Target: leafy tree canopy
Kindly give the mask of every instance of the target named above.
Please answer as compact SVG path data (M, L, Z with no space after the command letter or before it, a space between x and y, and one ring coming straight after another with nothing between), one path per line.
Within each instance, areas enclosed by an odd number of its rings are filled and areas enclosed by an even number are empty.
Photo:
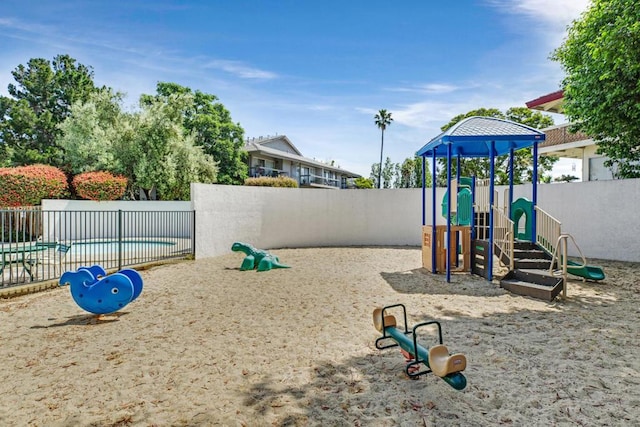
M463 119L474 116L492 117L509 120L539 129L551 126L554 122L551 117L524 107L512 107L505 112L492 108L482 108L455 116L450 122L440 128L445 131ZM532 150L524 149L517 151L514 162L514 183L519 184L526 182L531 182L533 174L533 163ZM469 159L461 158L460 162L461 168L461 176L474 176L478 178L490 178L490 159L486 158ZM505 185L509 183L509 164L508 155L496 157L495 169L496 183L500 185ZM538 160L538 176L540 182L550 182L551 177L548 173L558 159L556 157L540 156ZM438 185L445 186L447 177L446 166L446 159L438 159L439 167L437 177ZM456 163L455 160L452 164L452 175L456 174Z
M121 105L122 95L113 93L110 89L105 89L91 95L87 102L78 101L74 102L71 108L71 115L58 126L62 133L57 142L63 152L64 163L72 174L97 171L120 171L122 167L118 160L113 146L120 143L125 136L127 126L130 126L131 118L122 112ZM130 141L130 137L125 140Z
M193 133L195 143L203 148L204 152L212 156L218 163L218 169L217 182L223 184L243 184L248 174L248 169L246 163L247 153L243 150L244 142L244 131L239 123L233 123L229 111L220 103L215 95L192 90L174 83L160 82L157 86L157 95L142 95L140 105L145 106L158 101L166 103L172 95L190 95L192 102L182 106L180 113L183 118L183 125L187 131Z
M153 99L142 103L142 111L133 115L132 124L133 133L122 139L126 143L114 144L115 152L125 173L129 173L133 176L134 188L142 189L149 196L156 191L163 200L190 200L190 182L215 183L218 172L217 164L211 155L205 153L202 147L196 145L194 133L185 133L183 125L183 113L193 102L193 94L171 94L164 99Z
M564 111L568 119L576 124L576 128L590 135L598 144L598 151L611 159L604 164L609 167L617 163L619 176L625 178L640 177L640 71L640 2L624 0L593 0L589 9L571 25L564 43L552 54L552 59L560 62L567 74L563 82L564 94Z
M389 157L387 157L382 173L383 183L383 188L422 188L422 157L406 158L402 164L398 163L393 163ZM375 188L378 188L377 181L379 174L379 163L374 163L371 168L370 180ZM431 175L427 173L425 181L427 187L431 187Z
M57 127L70 113L72 104L77 101L85 101L98 89L94 86L92 69L79 63L68 55L57 55L52 62L42 58L32 58L25 66L21 64L12 73L17 84L8 84L9 97L0 96L0 149L5 156L5 163L15 165L43 163L62 167L62 154L56 140L62 131Z
M134 113L124 113L121 108L120 95L104 90L91 96L86 103L74 102L71 115L59 126L63 133L58 142L64 150L64 159L73 173L92 171L108 171L125 176L128 182L129 197L135 199L141 190L147 198L153 198L153 193L163 200L188 200L190 196L190 182L214 183L218 172L216 163L211 156L203 152L203 147L196 145L194 133L186 132L183 126L183 111L193 104L193 94L185 93L173 94L162 100L153 98L143 103L141 111Z
M384 166L381 171L379 162L372 165L370 178L374 183L376 188L394 188L394 180L395 174L396 164L393 163L389 157L387 157ZM383 180L380 182L379 180Z

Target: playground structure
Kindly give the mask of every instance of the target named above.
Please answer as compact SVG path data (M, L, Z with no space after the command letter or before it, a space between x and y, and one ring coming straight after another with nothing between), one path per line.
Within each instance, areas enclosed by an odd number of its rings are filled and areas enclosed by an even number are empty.
M72 297L78 306L88 312L98 315L113 313L123 308L138 297L141 293L143 288L143 281L141 275L134 269L124 269L108 276L102 265L94 265L90 267L81 267L75 271L68 271L62 274L59 282L60 286L69 285Z
M243 271L256 269L259 272L268 271L274 268L290 268L290 266L285 265L280 262L278 257L264 250L257 249L250 244L239 242L234 242L231 249L235 252L242 252L246 255L241 265L240 270Z
M405 373L411 378L416 379L420 376L432 372L456 390L463 390L467 383L466 378L461 372L466 369L466 357L461 353L450 354L447 347L443 344L441 325L436 320L417 324L409 331L408 327L406 309L403 304L396 304L373 310L373 326L383 335L375 341L376 348L380 350L398 346L411 357L411 361L405 366ZM417 343L418 329L432 325L436 326L438 331L438 344L427 349ZM395 316L388 314L388 310L401 308L404 322L402 329L399 329Z
M500 279L500 285L511 292L551 301L561 293L566 298L566 283L568 273L588 280L604 280L602 268L589 266L572 236L561 231L561 223L537 205L537 144L545 138L544 133L524 125L490 117L471 117L461 121L433 139L415 153L423 158L423 213L422 217L423 267L434 273L446 273L446 281L450 281L450 272L471 272L493 281L494 257L508 269L508 273ZM447 190L440 206L447 225L436 225L436 191L432 189L432 207L431 224L427 225L425 205L426 195L424 180L427 157L431 158L433 169L432 182L436 182L436 158L447 158ZM532 197L514 200L513 193L515 152L522 149L531 149L533 153L532 182ZM460 158L489 157L490 176L487 180L460 176ZM508 155L509 187L500 206L498 193L495 189L495 158L500 155ZM581 264L568 259L568 244L571 240L582 257ZM452 162L457 160L456 177L452 176Z

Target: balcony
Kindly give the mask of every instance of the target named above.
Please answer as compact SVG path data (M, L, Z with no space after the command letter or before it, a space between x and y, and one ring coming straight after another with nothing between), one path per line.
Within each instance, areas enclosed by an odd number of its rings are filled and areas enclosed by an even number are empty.
M586 134L582 132L570 132L571 124L567 123L544 130L546 137L544 142L539 145L540 154L571 158L582 158L584 153L584 148L594 144L593 140Z
M586 134L579 131L574 133L570 131L571 124L567 123L568 124L559 125L544 131L546 136L544 143L540 144L540 148L545 147L579 141L592 139Z
M273 168L264 167L260 166L250 167L249 172L249 177L255 178L258 177L271 177L288 176L288 173L285 171Z
M341 184L342 179L334 178L330 178L319 175L309 174L304 174L300 176L299 183L300 187L307 187L330 188L347 188Z

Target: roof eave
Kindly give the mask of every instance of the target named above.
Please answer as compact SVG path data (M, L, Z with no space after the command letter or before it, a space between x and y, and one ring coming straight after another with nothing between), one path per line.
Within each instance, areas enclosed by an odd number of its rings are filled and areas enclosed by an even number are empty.
M537 110L549 112L562 114L563 110L562 106L564 99L564 90L560 90L555 92L542 96L531 101L525 103L527 108Z

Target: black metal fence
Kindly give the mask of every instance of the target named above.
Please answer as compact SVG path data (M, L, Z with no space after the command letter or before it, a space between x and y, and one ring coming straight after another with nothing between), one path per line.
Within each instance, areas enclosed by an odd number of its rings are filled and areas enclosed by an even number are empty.
M0 287L7 287L59 278L64 271L97 264L108 270L178 258L185 258L195 253L195 211L43 211L37 208L22 209L0 210Z

